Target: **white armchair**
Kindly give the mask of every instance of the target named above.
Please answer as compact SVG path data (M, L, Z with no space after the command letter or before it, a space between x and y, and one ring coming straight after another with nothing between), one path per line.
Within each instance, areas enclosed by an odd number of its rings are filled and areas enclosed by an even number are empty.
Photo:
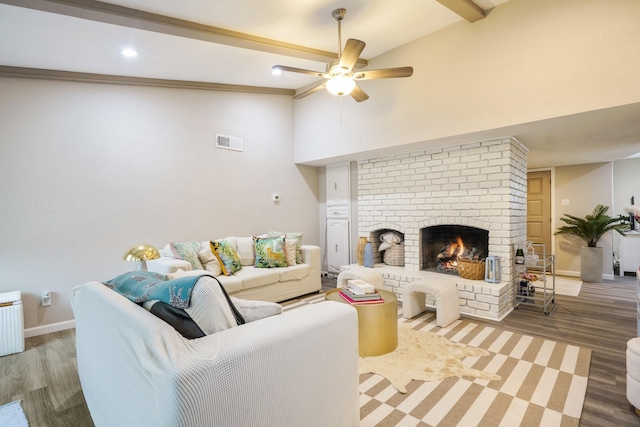
M74 288L72 296L72 304L76 320L76 344L79 376L89 410L96 426L152 426L156 427L237 426L357 426L359 422L357 323L356 311L347 305L333 302L321 302L193 340L186 340L170 326L142 308L96 281Z

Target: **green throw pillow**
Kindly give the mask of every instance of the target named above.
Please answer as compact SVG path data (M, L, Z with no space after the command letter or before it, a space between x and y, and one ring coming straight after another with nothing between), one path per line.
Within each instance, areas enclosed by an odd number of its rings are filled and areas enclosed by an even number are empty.
M259 268L287 267L285 248L285 240L284 235L273 237L262 238L254 237L255 253L255 262L254 267Z
M204 269L204 268L198 256L199 251L201 246L199 242L185 242L184 243L170 242L170 247L176 258L181 259L187 261L192 265L192 269L196 270L200 270Z
M210 241L211 250L217 258L220 264L223 275L229 276L242 268L242 264L238 255L231 245L225 240L220 240L218 241Z
M302 245L302 238L304 233L285 233L274 231L270 231L267 233L267 237L275 237L284 235L288 239L296 239L296 264L301 264L303 263L301 247Z

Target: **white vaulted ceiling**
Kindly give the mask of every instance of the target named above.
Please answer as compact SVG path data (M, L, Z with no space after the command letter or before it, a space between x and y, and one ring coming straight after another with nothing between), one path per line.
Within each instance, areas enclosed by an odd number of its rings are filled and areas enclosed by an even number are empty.
M330 14L335 8L347 8L347 14L342 24L342 40L356 38L367 42L361 58L368 60L466 19L444 5L469 5L472 0L304 0L234 0L113 0L106 2L91 0L0 0L0 75L17 75L42 70L201 83L247 87L251 90L291 94L317 80L314 76L291 73L281 76L271 75L271 67L277 64L322 71L328 61L336 57L338 49L337 24ZM616 160L640 151L640 105L633 104L609 109L494 130L497 136L514 135L531 149L532 167L567 164L567 157L574 164ZM473 0L473 5L489 14L509 0ZM141 53L136 59L121 57L120 49L131 46Z
M347 14L343 23L343 39L356 38L367 42L362 58L371 58L464 19L435 0L404 0L401 4L392 0L321 0L301 1L279 0L262 1L250 0L198 0L178 2L171 0L124 0L105 2L78 0L63 2L52 0L2 0L0 4L0 65L115 75L292 89L297 89L313 81L315 77L290 75L285 79L271 75L271 66L279 63L322 71L329 60L321 55L306 60L307 53L283 49L280 54L258 50L271 50L270 42L290 44L338 55L337 24L330 13L338 7L347 8ZM192 34L183 28L175 28L180 21L239 33L234 40L215 39L210 33ZM241 44L244 35L267 39L262 45L233 46L225 43ZM129 45L141 53L135 60L122 58L118 52ZM145 12L145 19L160 16L155 22L135 21L136 10ZM477 2L489 9L508 0L483 0ZM163 16L174 20L162 25ZM121 6L109 10L108 5ZM211 37L215 42L202 40Z

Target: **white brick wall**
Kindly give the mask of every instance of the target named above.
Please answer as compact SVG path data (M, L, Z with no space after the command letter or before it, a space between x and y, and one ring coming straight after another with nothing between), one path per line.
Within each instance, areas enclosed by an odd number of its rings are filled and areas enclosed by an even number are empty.
M501 139L371 159L358 162L358 231L360 236L371 237L370 233L383 229L397 230L405 234L405 272L419 271L420 259L419 237L421 228L436 225L466 225L489 230L489 255L500 256L503 282L510 283L512 272L512 243L526 240L526 149L513 138ZM462 311L469 313L491 313L487 317L496 318L511 307L510 295L486 293L489 284L478 281L477 290L458 285L461 292L474 292L474 299L466 299ZM409 279L404 272L385 278L385 285L393 289ZM510 286L503 286L505 292L510 292Z

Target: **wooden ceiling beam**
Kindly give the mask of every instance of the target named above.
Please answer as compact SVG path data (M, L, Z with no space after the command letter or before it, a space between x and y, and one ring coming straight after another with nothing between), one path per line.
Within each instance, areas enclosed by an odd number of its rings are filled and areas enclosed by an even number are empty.
M485 11L477 5L471 0L436 0L441 4L460 16L469 22L473 23L485 17Z
M64 15L88 20L182 37L253 50L322 62L336 61L338 57L338 53L330 52L229 30L166 16L93 0L0 0L0 4L5 4ZM366 67L367 61L363 59L358 59L357 68Z

